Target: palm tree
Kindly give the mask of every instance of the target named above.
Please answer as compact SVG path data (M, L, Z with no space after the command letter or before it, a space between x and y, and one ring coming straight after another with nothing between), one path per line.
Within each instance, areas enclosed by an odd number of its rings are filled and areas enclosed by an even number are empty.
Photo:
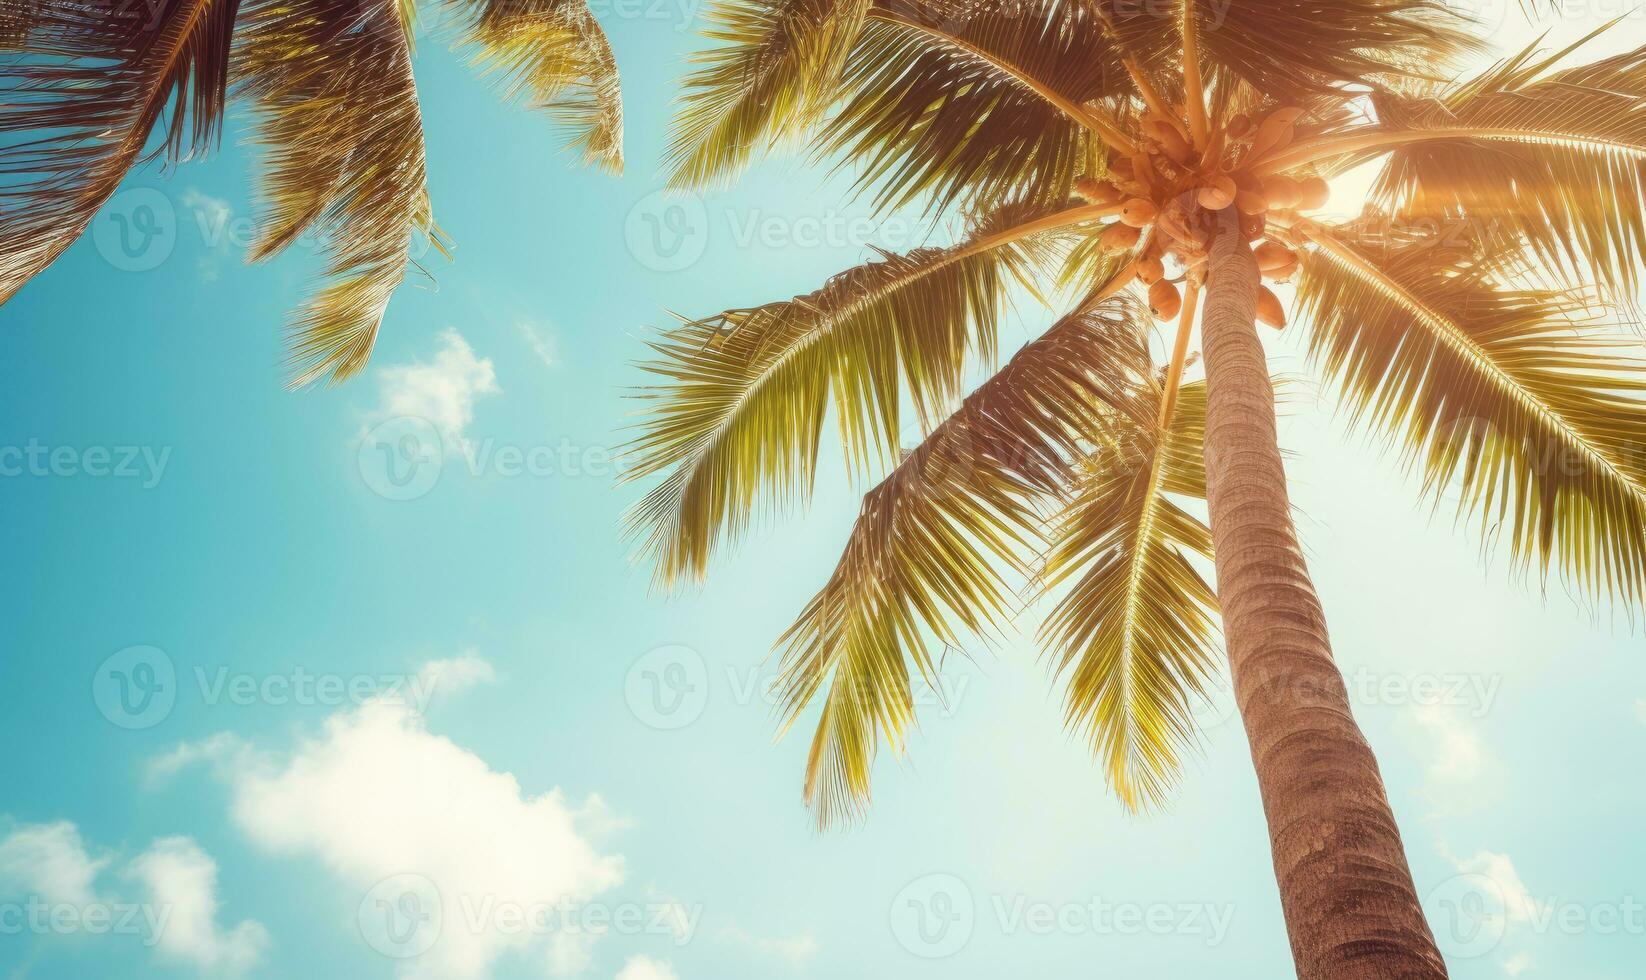
M219 139L226 100L242 96L253 107L266 166L262 189L267 215L249 252L252 260L267 259L307 232L321 235L326 249L325 282L293 317L291 345L295 386L325 377L338 382L360 372L369 357L390 296L423 246L446 250L426 189L424 139L411 62L417 10L413 0L168 0L90 4L75 0L0 0L0 174L0 303L5 301L76 241L133 166L156 155L174 163L208 151ZM617 173L621 168L622 119L615 60L584 0L440 0L457 42L510 99L545 109L566 126L585 161Z
M862 812L879 741L900 752L913 716L912 680L938 670L937 649L996 634L1019 609L1014 582L1024 578L1053 601L1039 634L1066 692L1066 721L1089 741L1119 799L1134 809L1160 804L1196 736L1192 710L1219 665L1218 626L1256 769L1295 966L1305 980L1444 976L1373 754L1355 722L1293 525L1275 429L1273 379L1254 323L1283 324L1286 309L1259 277L1295 282L1292 319L1355 422L1391 442L1432 500L1456 498L1460 516L1507 545L1515 567L1633 605L1646 589L1646 366L1599 322L1632 292L1646 235L1646 49L1581 66L1528 50L1462 82L1451 67L1476 50L1467 22L1433 0L1272 0L1262 3L1131 4L1102 0L717 0L709 47L688 79L669 159L673 185L691 189L724 181L773 144L808 144L817 160L852 166L877 209L919 205L933 221L964 215L970 225L957 242L879 256L806 295L684 322L654 342L644 419L630 449L631 478L659 477L631 514L631 528L665 588L703 577L713 552L747 527L755 508L801 503L811 490L826 415L832 413L852 470L891 469L868 493L838 566L780 642L784 728L820 701L803 791L823 826ZM965 366L994 357L1001 304L1017 282L1039 287L1054 277L1078 290L1072 309L967 395ZM1339 169L1379 161L1383 171L1364 216L1336 226L1313 219ZM1177 329L1164 365L1152 359L1143 301ZM1186 378L1198 316L1205 380ZM925 439L900 453L899 435L911 410ZM1198 570L1214 561L1216 593Z

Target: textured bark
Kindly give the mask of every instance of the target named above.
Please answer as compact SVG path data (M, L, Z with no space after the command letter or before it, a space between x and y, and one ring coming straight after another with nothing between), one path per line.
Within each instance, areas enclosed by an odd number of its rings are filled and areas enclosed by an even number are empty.
M1272 380L1255 326L1258 267L1238 235L1225 230L1217 236L1209 266L1203 334L1208 390L1206 445L1210 521L1215 547L1217 583L1234 688L1254 761L1268 826L1283 910L1299 980L1431 980L1448 975L1423 914L1374 755L1351 714L1346 687L1331 654L1323 613L1296 537L1276 434Z

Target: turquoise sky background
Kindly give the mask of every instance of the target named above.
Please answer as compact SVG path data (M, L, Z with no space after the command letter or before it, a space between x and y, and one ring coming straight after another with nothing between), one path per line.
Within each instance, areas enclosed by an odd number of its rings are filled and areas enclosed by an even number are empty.
M241 116L213 160L135 174L88 235L0 311L0 465L37 446L47 464L0 478L0 544L10 556L0 594L0 971L11 977L587 977L651 980L995 978L1006 964L1022 976L1263 978L1291 975L1251 760L1225 697L1207 706L1205 747L1167 813L1128 818L1061 719L1060 695L1026 638L947 659L948 704L927 706L907 760L881 759L872 814L860 829L819 836L799 800L805 737L773 743L765 654L839 556L859 495L831 462L808 515L762 525L697 594L660 598L618 534L620 514L640 491L617 485L609 453L622 441L644 335L671 309L695 315L789 296L866 257L868 245L918 245L906 226L864 235L866 208L797 160L765 164L735 189L683 203L684 226L655 193L674 84L701 18L693 0L597 4L624 73L629 171L621 180L575 168L544 118L505 106L444 47L425 39L416 58L436 216L458 250L395 296L368 374L343 388L284 392L281 327L316 262L302 247L259 268L242 264L252 168ZM1481 540L1429 510L1376 447L1333 420L1330 392L1307 387L1282 421L1301 529L1360 721L1378 752L1416 877L1455 976L1623 980L1646 967L1646 839L1640 834L1646 674L1639 626L1480 561ZM28 925L33 898L75 911L171 908L159 936ZM398 487L379 454L408 432L402 415L425 415L447 451ZM591 941L504 925L506 906L551 909L556 920L639 916ZM398 943L378 927L427 898L426 883L442 895L444 920ZM420 673L439 678L424 712L365 698ZM304 675L355 688L352 696L299 698L279 685ZM1504 45L1532 36L1512 8L1486 11ZM1281 371L1304 372L1291 333L1265 336ZM1626 11L1598 5L1553 24L1562 36ZM138 709L148 667L174 671L166 694ZM1006 331L1010 349L1046 322L1027 306ZM151 226L160 232L137 257L121 248L120 231ZM94 475L125 456L134 447L133 476ZM491 461L471 472L460 445ZM1637 10L1617 40L1641 37Z

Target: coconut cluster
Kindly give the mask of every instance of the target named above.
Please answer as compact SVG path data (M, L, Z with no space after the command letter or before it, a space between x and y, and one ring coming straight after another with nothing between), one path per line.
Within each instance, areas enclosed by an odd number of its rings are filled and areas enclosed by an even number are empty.
M1099 245L1114 254L1139 250L1134 269L1139 280L1148 286L1151 311L1163 321L1176 317L1182 309L1181 280L1203 286L1208 245L1222 215L1231 210L1238 218L1242 240L1252 248L1262 276L1272 282L1289 282L1298 269L1298 254L1284 242L1269 234L1270 211L1309 211L1325 206L1330 193L1326 181L1317 175L1299 179L1282 174L1263 175L1260 164L1293 142L1302 109L1279 107L1257 121L1243 114L1233 118L1227 127L1212 133L1204 150L1193 147L1180 121L1150 113L1141 122L1142 145L1134 154L1110 159L1105 179L1088 176L1076 181L1075 193L1090 204L1118 208L1118 220L1103 231ZM1269 286L1260 286L1258 318L1273 327L1285 326L1285 310ZM1176 277L1168 274L1168 260L1181 271Z

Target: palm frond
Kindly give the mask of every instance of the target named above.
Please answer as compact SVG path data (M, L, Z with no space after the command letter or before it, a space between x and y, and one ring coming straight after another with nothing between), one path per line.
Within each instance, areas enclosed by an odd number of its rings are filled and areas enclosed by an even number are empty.
M1212 558L1211 534L1204 524L1167 495L1204 500L1206 492L1203 453L1206 401L1204 381L1180 386L1168 426L1162 430L1158 416L1163 392L1158 383L1142 390L1116 422L1114 439L1084 462L1070 502L1054 522L1053 544L1046 554L1042 577L1046 590L1075 579L1042 626L1041 639L1054 653L1057 672L1068 677L1065 712L1069 727L1081 730L1104 765L1109 782L1128 809L1161 804L1180 773L1180 755L1194 739L1193 706L1216 667L1216 595L1188 558Z
M1105 249L1102 242L1102 233L1107 226L1094 225L1073 229L1058 243L1063 246L1056 270L1056 285L1062 290L1083 293L1105 289L1123 270L1132 265L1141 251L1141 247L1125 252L1116 252Z
M581 151L585 162L617 174L622 172L622 110L618 71L609 43L584 0L448 0L464 18L461 42L478 48L473 63L496 82L506 99L545 110L572 133L570 144Z
M1218 3L1205 0L1186 0L1192 4L1198 44L1211 75L1226 87L1235 78L1282 104L1302 105L1321 94L1341 97L1342 86L1378 85L1406 78L1439 78L1464 57L1486 49L1472 34L1472 23L1442 0L1268 0L1262 3ZM1148 18L1150 14L1134 14L1134 19ZM1138 27L1147 29L1146 19Z
M1340 386L1354 420L1383 432L1423 477L1425 493L1436 500L1455 488L1460 518L1473 513L1488 537L1504 536L1516 568L1536 568L1545 578L1553 569L1586 591L1635 603L1646 593L1646 420L1646 362L1627 354L1632 345L1593 326L1586 297L1563 292L1507 286L1504 265L1516 257L1473 248L1440 235L1394 235L1355 226L1340 236L1303 226L1316 246L1304 255L1298 299L1313 357Z
M685 322L651 346L658 358L642 366L664 382L641 393L650 404L639 435L625 449L630 480L669 470L628 516L629 531L657 561L657 581L666 589L682 578L701 579L717 541L735 536L746 526L761 488L771 486L781 500L803 499L810 491L823 419L832 400L848 460L860 468L897 447L900 390L906 389L923 419L959 397L962 369L969 355L993 358L997 319L1006 287L1013 276L1026 276L1041 236L1065 225L1110 212L1090 207L1046 214L1007 207L983 220L965 242L946 248L924 248L902 255L883 253L881 259L839 274L811 295Z
M697 66L686 78L665 162L670 187L701 188L729 180L770 144L803 137L833 102L840 73L862 27L871 0L715 0L705 14L710 26L703 33L719 44L692 57Z
M267 170L261 187L268 215L251 252L253 260L269 257L312 228L325 236L327 281L293 318L291 349L295 386L324 377L340 382L359 372L367 362L388 302L410 263L410 247L420 235L441 249L427 194L423 134L406 30L397 0L372 0L342 5L320 0L252 0L242 20L236 85L254 104Z
M1531 47L1486 73L1427 100L1381 94L1375 103L1385 132L1437 135L1394 148L1374 192L1394 211L1446 217L1521 235L1541 259L1561 267L1577 281L1599 281L1617 298L1634 295L1642 284L1638 269L1646 253L1646 48L1576 68L1552 71L1566 51L1542 58Z
M219 134L237 0L168 0L155 10L143 5L94 7L57 0L46 0L13 17L14 42L23 49L0 66L0 132L7 141L0 160L0 303L6 300L76 241L128 172L141 159L156 125L167 120L162 150L174 158L209 147Z
M8 52L26 50L29 32L37 20L37 10L42 5L31 0L3 0L0 4L0 49Z
M934 211L957 201L968 206L987 206L1005 200L1027 199L1050 203L1067 198L1075 177L1102 172L1107 155L1104 131L1124 140L1101 101L1130 93L1130 83L1099 23L1078 5L1042 0L1000 2L879 0L838 84L845 102L816 145L819 157L840 153L858 170L858 188L872 191L878 208L893 208L925 196Z
M959 645L962 633L990 633L1009 616L1012 590L1002 573L1026 574L1039 542L1040 506L1067 488L1071 464L1105 432L1114 404L1127 399L1147 374L1146 315L1132 304L1115 298L1085 313L1068 316L1018 353L868 493L838 567L782 639L782 668L776 685L786 728L827 688L807 767L804 796L823 828L856 814L869 798L871 764L881 737L898 752L914 719L913 675L937 686L938 663L928 650L928 636L947 646Z

